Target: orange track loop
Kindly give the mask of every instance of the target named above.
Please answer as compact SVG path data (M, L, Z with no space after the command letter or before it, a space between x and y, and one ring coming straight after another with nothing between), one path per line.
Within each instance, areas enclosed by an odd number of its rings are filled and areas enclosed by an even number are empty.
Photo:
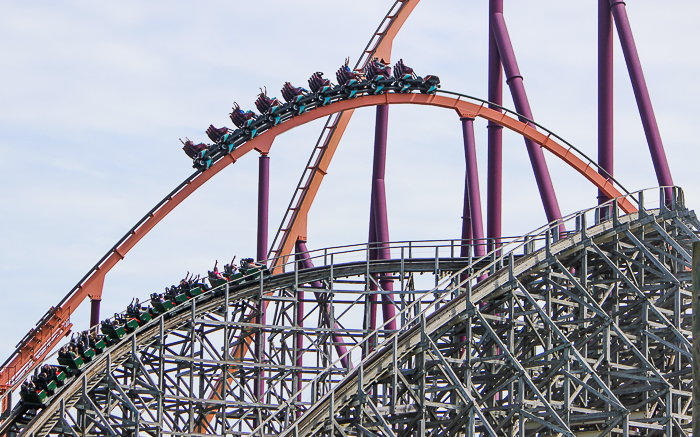
M8 388L18 383L18 376L43 358L45 353L35 357L33 352L37 346L55 342L57 332L65 330L65 324L72 313L87 296L100 298L105 275L153 228L192 193L224 168L252 150L267 154L276 136L291 129L329 115L358 108L389 104L412 104L454 109L460 117L480 117L503 126L539 144L575 169L611 199L623 196L611 183L567 148L558 143L550 137L530 126L503 113L447 95L405 94L390 94L367 95L347 100L343 100L306 112L272 128L242 145L201 173L176 194L137 229L133 233L65 303L53 318L53 322L40 327L28 343L0 373L0 388ZM314 177L308 194L298 209L297 216L301 220L295 220L288 232L292 238L285 238L283 247L278 248L277 256L281 257L290 254L298 236L306 236L306 217L322 179ZM621 209L627 213L637 212L635 206L624 197L618 200ZM329 155L322 163L325 171L333 155ZM282 267L278 264L275 273Z

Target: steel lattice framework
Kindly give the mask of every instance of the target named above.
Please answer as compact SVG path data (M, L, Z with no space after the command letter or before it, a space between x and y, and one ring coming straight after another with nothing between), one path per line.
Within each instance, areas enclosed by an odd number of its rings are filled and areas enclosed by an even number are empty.
M489 100L434 89L372 88L365 67L376 57L389 61L393 39L419 0L395 0L352 70L364 83L358 93L346 94L347 82L328 86L329 96L306 92L307 106L292 111L294 101L282 106L277 121L260 108L260 131L228 130L195 161L196 170L132 228L30 332L0 369L0 401L4 407L0 435L200 436L335 436L397 437L437 435L546 437L689 435L692 424L691 244L700 241L700 222L685 204L682 190L673 183L622 0L599 0L599 164L534 120L503 15L503 0L489 0ZM12 394L30 373L53 357L49 354L71 329L70 315L88 296L92 301L91 325L97 325L104 277L160 221L218 172L255 150L260 153L257 258L275 273L249 282L226 282L148 321L92 359L38 409L20 402L12 409ZM462 126L466 164L462 238L452 240L390 242L384 180L387 141L388 107L392 104L427 105L455 110ZM368 243L309 251L306 247L308 213L354 109L377 107ZM660 187L630 194L612 175L612 20L618 31ZM549 224L522 237L503 238L501 231L502 127L523 135ZM268 245L269 153L276 136L325 115L329 117L307 164L272 243ZM599 188L599 206L562 217L543 153L549 151ZM484 233L473 122L478 117L489 121L487 229ZM501 107L504 74L517 112Z
M640 192L640 212L619 217L615 207L610 220L596 220L605 209L598 208L573 215L566 221L574 231L560 236L557 224L508 242L503 249L472 260L454 256L455 242L392 243L392 260L369 260L366 247L342 247L309 254L319 267L310 268L304 255L287 265L291 271L239 287L219 287L150 322L105 353L22 429L26 435L291 435L385 436L434 435L687 435L691 402L690 290L690 243L699 241L700 221L683 206L680 189L669 204L661 189L661 209L646 209ZM365 308L372 305L370 283L390 278L402 284L395 292L396 331L368 327ZM268 323L259 323L260 308L267 309Z

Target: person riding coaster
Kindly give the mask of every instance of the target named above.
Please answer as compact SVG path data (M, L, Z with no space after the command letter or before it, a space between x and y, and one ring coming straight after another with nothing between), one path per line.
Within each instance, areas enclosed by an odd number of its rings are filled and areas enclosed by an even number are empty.
M316 94L320 106L324 106L329 102L333 95L338 93L341 87L333 87L333 86L329 79L325 79L322 72L316 72L310 77L308 81L311 91Z
M232 111L229 115L232 122L246 134L250 136L250 139L253 139L257 133L257 126L255 122L258 120L258 116L252 111L243 111L235 101Z
M423 78L416 75L412 69L404 64L402 58L394 65L394 77L395 77L397 86L399 87L398 92L405 93L410 92L412 88L420 89L420 87L423 83Z
M367 83L361 75L351 70L349 66L349 58L346 58L345 62L336 73L336 76L338 83L345 98L352 98L356 96L357 92L363 89L367 86Z
M274 127L281 121L281 111L282 103L276 98L271 98L267 96L267 91L265 86L264 92L261 87L260 92L255 102L256 107L262 115L266 117L267 121L272 122Z
M399 88L399 92L409 92L413 89L417 89L426 94L434 94L440 86L440 80L438 76L428 75L424 78L416 75L413 69L405 65L401 58L394 67L394 76L396 80L396 83Z
M229 131L227 127L217 128L212 125L211 125L207 128L206 133L207 135L213 142L218 143L224 135L226 135Z
M234 102L234 106L232 107L232 111L229 115L231 120L237 127L242 128L248 127L257 116L253 111L245 111L241 109L237 102Z
M309 91L302 87L295 87L289 82L285 82L281 92L285 101L289 103L293 111L297 115L302 114L310 101L313 100L313 95L309 94Z
M370 88L375 95L386 91L385 88L393 83L394 79L391 75L391 67L386 65L383 59L381 61L374 57L366 66L364 72L365 77L370 81Z
M230 280L233 276L237 274L237 266L235 266L234 261L235 263L236 256L234 256L232 260L229 264L225 264L224 267L224 271L223 275L226 279Z
M183 145L183 150L191 159L195 159L202 154L201 153L207 149L207 145L203 143L195 144L187 137L185 141L180 140Z

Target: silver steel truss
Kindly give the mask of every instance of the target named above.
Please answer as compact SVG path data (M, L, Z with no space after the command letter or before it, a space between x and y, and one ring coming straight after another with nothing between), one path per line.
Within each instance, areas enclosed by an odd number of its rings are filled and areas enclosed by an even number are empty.
M600 208L571 215L565 223L570 232L558 236L558 222L512 241L481 259L456 259L459 243L392 243L392 260L370 262L367 245L332 249L308 254L317 267L301 269L300 257L287 263L288 272L236 287L223 287L200 296L144 326L101 355L51 399L50 405L34 413L16 409L0 431L30 435L290 435L384 436L463 435L521 436L688 435L691 415L690 277L690 247L700 228L694 213L685 209L679 190L668 203L662 193L658 209L645 209L643 195L639 194L640 213L618 217L615 208ZM372 299L369 283L395 280L396 332L371 324L371 308L382 299Z

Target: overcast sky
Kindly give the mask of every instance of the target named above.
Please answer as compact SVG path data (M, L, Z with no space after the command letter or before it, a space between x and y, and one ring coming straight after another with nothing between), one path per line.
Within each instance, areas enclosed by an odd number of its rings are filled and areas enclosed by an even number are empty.
M146 2L38 1L1 1L0 6L0 147L1 152L0 277L4 286L0 308L0 355L3 361L37 320L63 297L106 251L154 205L193 171L178 138L204 141L208 124L232 126L227 114L235 101L250 110L261 86L277 97L285 80L302 87L312 72L323 71L330 78L346 57L356 60L393 0L209 2L155 1ZM212 179L151 232L106 278L102 315L122 310L134 295L143 298L179 280L188 271L204 273L214 262L255 255L257 157L250 154ZM591 156L596 157L596 1L506 0L505 15L535 119ZM464 159L460 123L454 112L435 108L391 107L386 182L391 240L459 238L464 178ZM627 7L675 183L684 187L690 208L700 203L698 110L700 63L698 57L700 2L630 0ZM401 58L421 75L440 75L443 89L486 98L487 0L422 0L404 26L393 45L393 62ZM309 215L309 249L367 241L374 109L357 109ZM656 181L621 51L615 43L615 175L629 191L654 186ZM522 138L506 132L504 148L504 235L519 235L544 224L545 219ZM321 129L321 120L278 137L271 152L271 190L270 235L271 240ZM546 152L562 213L566 214L595 205L596 190L579 175ZM486 131L484 122L475 123L483 203L486 199ZM72 319L78 329L88 325L86 304ZM507 92L506 106L513 107Z

